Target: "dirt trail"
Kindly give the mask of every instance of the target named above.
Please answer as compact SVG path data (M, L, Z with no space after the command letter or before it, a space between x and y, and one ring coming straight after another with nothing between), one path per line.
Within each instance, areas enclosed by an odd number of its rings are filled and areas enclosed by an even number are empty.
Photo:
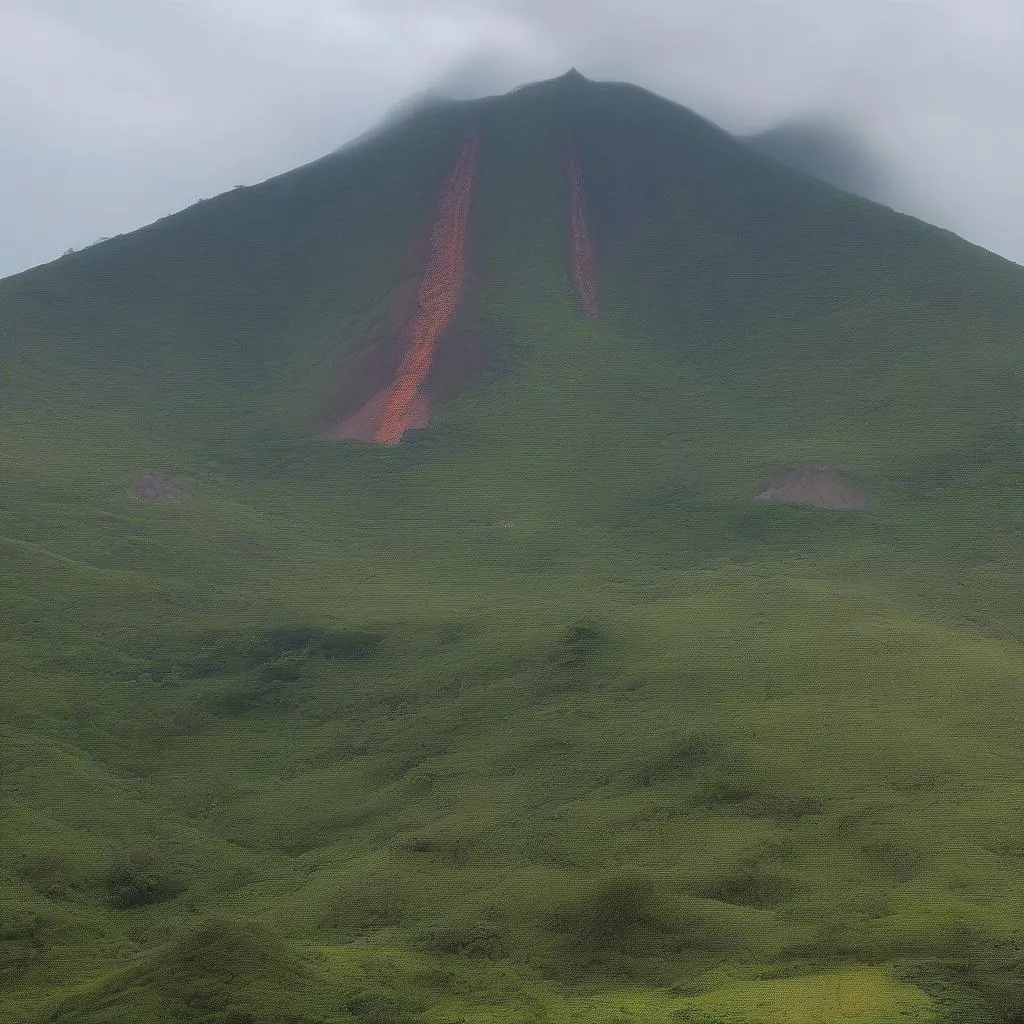
M465 270L467 237L477 162L479 140L475 136L465 144L443 191L431 233L427 264L420 282L413 313L404 331L404 354L391 383L367 401L358 411L329 433L333 439L357 438L390 445L399 443L406 431L425 427L429 420L429 400L424 389L439 337L454 315L459 302Z
M585 192L575 145L570 142L568 158L570 186L570 270L584 316L595 317L597 312L595 260L589 225Z

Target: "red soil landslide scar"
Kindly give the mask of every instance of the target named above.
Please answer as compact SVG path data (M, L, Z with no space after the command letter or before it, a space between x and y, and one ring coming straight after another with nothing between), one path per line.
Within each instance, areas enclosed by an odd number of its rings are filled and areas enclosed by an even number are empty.
M439 338L457 311L465 278L467 238L478 162L479 136L473 136L464 144L454 168L443 188L430 234L428 259L418 286L413 312L401 331L403 355L391 381L327 432L330 439L359 439L386 445L397 445L409 430L426 428L430 417L430 402L425 385L430 373ZM575 143L570 142L566 151L569 189L569 271L583 315L591 319L597 315L595 259L589 224L586 199Z
M570 190L570 271L584 315L592 319L597 314L595 259L590 234L585 194L575 144L570 142L568 149L568 167Z
M465 143L455 167L444 188L430 236L430 251L418 291L414 311L406 329L405 351L392 383L336 428L328 434L334 440L348 437L365 438L386 445L398 444L408 430L426 427L429 420L429 400L424 389L439 337L456 312L460 298L465 271L467 237L480 140L474 136Z

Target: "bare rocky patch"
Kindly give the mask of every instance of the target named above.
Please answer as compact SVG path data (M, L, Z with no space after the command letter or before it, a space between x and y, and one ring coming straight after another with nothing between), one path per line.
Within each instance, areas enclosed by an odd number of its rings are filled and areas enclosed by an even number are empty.
M151 502L181 502L184 496L181 488L165 477L153 471L147 471L142 473L133 480L130 489L132 496L140 501Z
M794 470L777 479L765 490L756 496L755 500L826 509L862 510L868 501L866 495L845 478L837 469L826 466L806 466Z

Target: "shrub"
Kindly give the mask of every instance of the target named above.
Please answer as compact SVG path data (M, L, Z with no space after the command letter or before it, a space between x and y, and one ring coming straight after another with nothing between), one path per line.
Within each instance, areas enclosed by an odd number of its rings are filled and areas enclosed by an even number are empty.
M317 649L324 657L341 660L363 660L376 654L383 640L381 635L367 631L350 630L348 631L325 633L321 635Z
M257 713L261 711L285 709L293 704L306 662L306 657L300 653L290 653L260 665L242 683L223 694L220 699L220 705L223 710L235 714Z
M578 669L595 661L607 644L608 638L605 629L593 620L585 619L572 624L560 637L551 655L551 659L558 668L565 669Z
M269 648L273 656L299 652L340 660L361 660L372 656L377 650L383 638L378 634L363 630L347 630L335 631L309 627L292 627L264 631L259 637L260 642L253 646L258 650Z
M271 710L281 710L291 701L291 696L283 682L266 682L250 680L223 693L218 702L221 709L230 714L251 714Z
M23 855L17 868L17 875L37 892L51 899L60 899L67 898L75 886L73 881L69 879L69 866L65 857L56 851L45 850Z
M371 878L364 881L361 887L354 891L340 893L337 901L320 922L320 926L353 938L365 932L406 923L415 911L415 900L411 893L395 886L390 878Z
M906 882L917 873L923 861L923 856L918 849L908 844L889 840L868 842L861 847L861 854L873 873L883 874L897 882Z
M349 996L342 1008L348 1013L357 1018L364 1024L401 1024L418 1020L420 1016L428 1007L422 999L390 992L374 991L370 992L360 991Z
M564 902L541 920L553 937L558 961L548 969L567 970L570 976L591 972L636 979L661 987L670 984L672 958L695 952L733 954L749 949L749 936L719 908L658 891L650 880L636 873L624 873L599 880Z
M763 907L772 906L791 897L794 887L792 879L785 873L765 867L756 862L745 863L735 870L724 874L714 881L709 892L710 896L723 902L740 906Z
M824 803L816 797L806 794L792 794L771 792L740 779L721 777L708 781L698 798L698 803L704 807L726 809L750 818L769 818L786 822L797 821L804 817L823 813Z
M125 909L137 908L165 901L178 895L184 888L180 876L170 866L159 852L148 847L133 847L117 852L107 873L106 884L110 903L116 908Z
M638 874L623 874L603 879L587 888L575 898L564 903L548 916L547 926L557 936L565 951L578 957L596 956L641 957L680 951L693 945L703 945L701 922L684 913L676 901L657 891L651 881Z
M197 679L248 672L268 664L281 662L300 665L315 657L346 661L364 660L375 655L383 639L383 635L365 630L328 630L304 626L262 630L244 637L231 636L206 639L207 649L190 660L154 668L154 672L161 678L172 676L175 668L179 679L188 678Z
M433 856L441 862L454 867L463 867L469 859L472 844L470 839L459 836L447 836L439 837L421 834L404 837L396 843L398 850L408 853Z
M673 737L660 752L652 756L640 766L637 772L637 780L641 785L650 786L663 781L667 781L692 772L717 760L721 754L721 743L717 738L696 732L691 732L680 736Z
M40 943L44 932L51 927L53 922L47 917L32 910L15 905L16 906L0 906L0 941L7 942L27 941L36 944Z
M425 952L445 955L492 960L504 959L508 955L507 948L500 930L496 926L482 922L453 924L429 929L419 934L416 945Z

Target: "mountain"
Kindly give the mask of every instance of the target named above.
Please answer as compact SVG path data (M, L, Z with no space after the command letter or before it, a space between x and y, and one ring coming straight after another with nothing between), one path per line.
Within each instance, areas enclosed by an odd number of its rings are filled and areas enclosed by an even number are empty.
M750 146L788 166L854 194L879 201L883 200L889 190L887 175L863 144L839 125L815 119L784 122L743 140Z
M952 235L791 170L687 110L630 85L592 82L575 73L482 100L426 103L318 161L0 282L0 580L2 692L0 1020L186 1022L690 1021L705 1024L918 1020L1012 1022L1024 1009L1017 932L1024 906L1022 749L1014 710L1024 663L1022 503L1024 270Z

